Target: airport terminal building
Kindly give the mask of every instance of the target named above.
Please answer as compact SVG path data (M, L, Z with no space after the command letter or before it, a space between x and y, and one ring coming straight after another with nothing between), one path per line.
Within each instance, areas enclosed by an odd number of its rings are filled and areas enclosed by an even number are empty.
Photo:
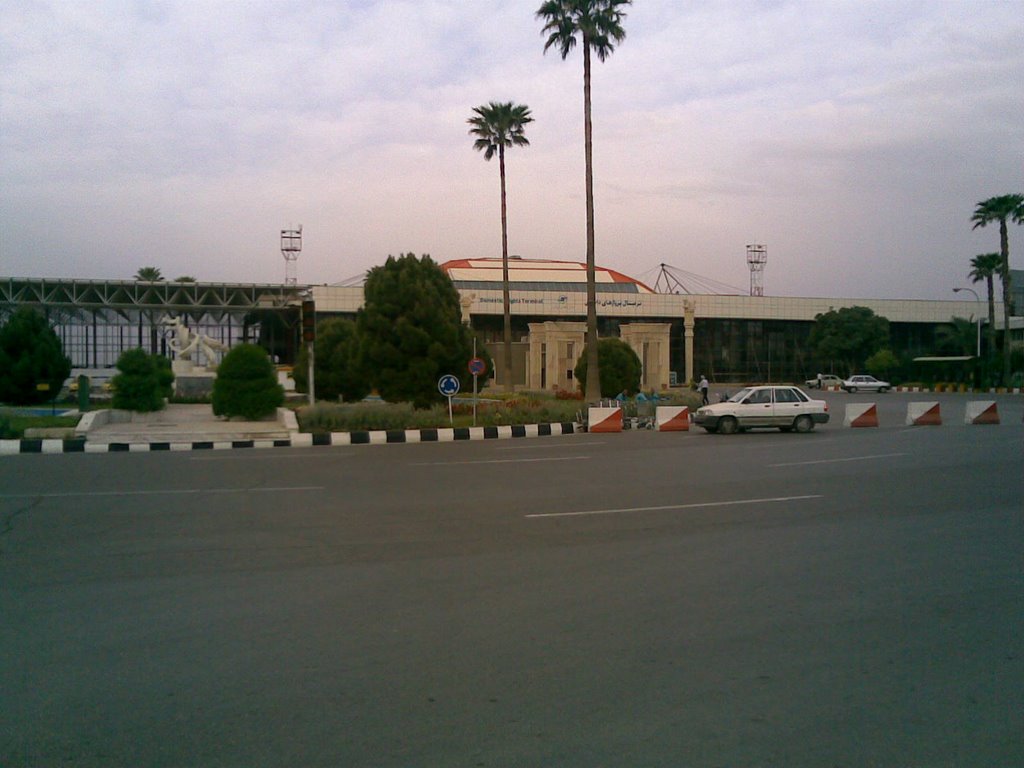
M659 390L705 375L714 382L798 381L832 369L832 361L818 359L807 343L816 314L861 305L890 320L892 347L895 354L934 355L937 329L954 318L986 317L986 301L886 300L862 298L799 298L658 290L614 270L598 267L596 278L599 335L620 337L632 346L643 363L643 388ZM312 297L318 317L354 316L364 302L362 285L228 284L21 278L0 278L0 320L20 305L38 306L46 313L76 368L111 368L124 350L136 347L171 357L169 320L175 317L227 345L243 341L260 343L281 363L292 363L299 345L301 301ZM583 350L586 314L586 267L577 262L512 258L509 263L514 356L511 376L516 388L576 389L572 371ZM459 291L464 319L485 339L497 366L497 383L505 382L500 347L503 336L502 259L484 258L449 261L441 265ZM1016 344L1022 334L1019 317L1010 330ZM1016 271L1016 285L1024 289L1024 272ZM997 324L1003 309L996 305Z

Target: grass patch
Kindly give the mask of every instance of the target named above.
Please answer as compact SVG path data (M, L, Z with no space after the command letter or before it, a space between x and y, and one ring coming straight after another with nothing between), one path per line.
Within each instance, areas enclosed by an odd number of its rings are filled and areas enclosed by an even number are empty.
M0 439L19 439L23 438L25 430L31 428L74 428L78 424L79 416L32 416L22 415L0 408Z
M305 432L338 432L446 428L450 426L447 404L439 404L427 409L416 410L408 403L361 402L348 404L324 403L302 407L296 411L301 430ZM515 398L480 401L477 407L476 426L493 426L519 424L574 422L582 404L577 401L562 401L543 396L521 395ZM472 403L459 402L453 408L453 424L457 427L473 426Z

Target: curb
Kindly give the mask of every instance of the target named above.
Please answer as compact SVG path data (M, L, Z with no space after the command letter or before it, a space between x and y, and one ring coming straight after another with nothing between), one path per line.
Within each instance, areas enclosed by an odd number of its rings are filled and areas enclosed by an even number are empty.
M445 442L488 439L504 439L567 435L585 432L580 424L568 423L522 425L491 427L440 428L434 429L365 431L334 433L292 433L289 439L126 443L91 443L84 439L40 439L0 440L0 455L78 453L108 453L277 448L326 446Z

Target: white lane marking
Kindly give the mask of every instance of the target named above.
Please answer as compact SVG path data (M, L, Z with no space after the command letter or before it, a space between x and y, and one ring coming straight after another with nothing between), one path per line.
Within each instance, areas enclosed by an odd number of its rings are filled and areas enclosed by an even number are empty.
M597 510L551 513L537 513L524 515L528 518L544 518L603 515L623 513L692 509L714 507L745 505L764 503L773 503L824 498L822 495L802 495L798 496L761 498L687 504Z
M853 457L795 462L768 464L767 467L782 467L799 466L820 464L850 462L871 460L909 455L904 452L896 453L882 454Z
M0 498L61 498L84 497L129 496L171 495L223 494L232 493L286 492L299 491L315 491L324 490L325 486L293 486L289 487L224 488L198 489L175 489L132 491L104 491L82 492L40 493L0 494Z
M599 445L604 445L605 441L595 441L593 442L584 442L572 444L565 443L559 444L537 445L531 444L520 444L509 446L495 446L495 450L514 450L535 449L540 450L545 449L573 447L571 448L587 447Z
M410 463L410 466L447 466L491 464L526 463L583 460L592 458L588 456L571 456L569 457L554 457L511 459L479 460L444 462L420 462Z

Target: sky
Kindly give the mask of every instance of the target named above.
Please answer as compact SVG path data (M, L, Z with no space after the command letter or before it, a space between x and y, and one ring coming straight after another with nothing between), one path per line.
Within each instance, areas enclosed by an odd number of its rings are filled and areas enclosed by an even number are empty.
M144 265L210 282L283 282L280 230L303 227L303 248L295 268L299 283L334 283L357 277L394 254L428 254L435 260L501 256L499 168L473 149L466 122L476 105L510 101L530 107L529 145L507 155L509 250L521 257L585 261L582 54L578 46L564 61L556 47L546 52L535 0L6 0L0 4L0 276L129 279ZM660 263L748 291L747 243L766 245L765 296L953 299L953 286L967 286L970 257L999 249L998 227L972 230L970 218L977 201L1024 190L1024 0L840 2L637 0L627 10L625 39L604 62L592 62L596 263L653 283ZM1010 227L1011 267L1024 268L1024 227Z

